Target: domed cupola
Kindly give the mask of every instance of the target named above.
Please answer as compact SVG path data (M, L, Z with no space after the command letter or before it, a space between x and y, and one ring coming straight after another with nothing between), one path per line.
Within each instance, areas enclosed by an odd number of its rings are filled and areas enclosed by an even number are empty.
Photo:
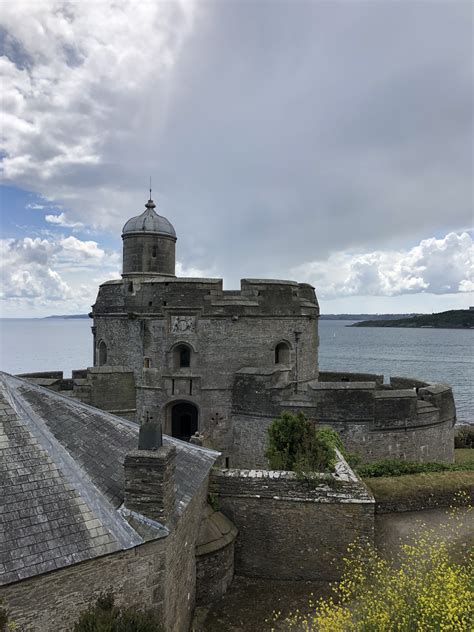
M149 199L142 214L128 220L125 224L122 231L123 247L123 276L134 275L154 275L175 276L175 252L176 234L173 226L165 217L158 215L155 211L156 206L152 199Z

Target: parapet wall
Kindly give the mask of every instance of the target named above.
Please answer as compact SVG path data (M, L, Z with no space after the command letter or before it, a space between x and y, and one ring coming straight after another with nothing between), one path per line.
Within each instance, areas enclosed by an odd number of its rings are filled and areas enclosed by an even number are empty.
M82 402L131 420L135 420L136 414L136 390L134 373L130 368L118 366L105 366L101 367L91 367L87 369L73 370L71 378L63 378L63 372L58 371L27 373L20 376L35 384L74 398Z
M214 278L176 278L155 276L137 275L136 277L110 281L101 285L93 311L94 317L115 317L120 316L137 317L166 315L170 307L174 309L201 309L203 317L211 315L218 316L251 316L304 315L316 318L319 314L319 306L313 287L308 284L285 280L257 279L241 279L241 290L224 290L222 279Z
M265 467L266 463L264 455L267 438L267 429L272 420L284 410L297 411L302 410L308 418L321 425L330 425L339 432L348 450L360 455L364 461L392 458L423 462L430 461L452 462L454 457L453 427L456 417L453 395L450 387L442 384L431 384L406 378L393 378L390 385L383 385L383 376L373 376L381 379L370 381L315 381L297 385L293 383L280 384L276 373L245 369L237 374L233 392L234 462L245 467ZM335 375L326 373L322 376L326 378Z
M235 553L235 572L242 575L291 580L334 580L340 577L342 559L349 544L359 537L371 542L374 534L374 499L363 484L354 474L340 455L335 474L315 474L310 484L297 478L295 472L280 472L263 470L228 470L216 471L211 478L210 492L217 497L220 509L235 525L239 531Z
M318 380L321 382L374 382L378 385L383 385L384 376L381 374L357 373L341 372L332 372L326 371L322 372L320 371Z

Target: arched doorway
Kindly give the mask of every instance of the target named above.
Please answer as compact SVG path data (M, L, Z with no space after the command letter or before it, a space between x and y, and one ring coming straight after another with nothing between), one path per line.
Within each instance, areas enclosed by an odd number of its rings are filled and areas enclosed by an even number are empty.
M188 402L181 402L174 405L171 412L171 424L172 436L180 440L189 441L190 437L198 430L198 409L192 404Z

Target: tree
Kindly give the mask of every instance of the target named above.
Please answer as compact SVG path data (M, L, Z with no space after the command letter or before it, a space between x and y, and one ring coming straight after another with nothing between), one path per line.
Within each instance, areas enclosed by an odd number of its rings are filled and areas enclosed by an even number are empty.
M309 421L301 410L297 414L285 411L274 420L268 429L268 447L265 453L270 469L303 472L316 472L333 471L336 460L335 448L343 449L340 438L333 429L326 427L317 430L315 424Z

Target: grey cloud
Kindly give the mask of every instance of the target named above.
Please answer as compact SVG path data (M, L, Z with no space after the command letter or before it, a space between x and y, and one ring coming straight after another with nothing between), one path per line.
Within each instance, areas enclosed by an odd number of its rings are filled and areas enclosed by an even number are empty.
M86 146L75 164L67 161L51 166L47 177L38 175L35 164L20 172L19 180L62 202L72 220L103 226L118 235L126 218L141 211L148 175L152 175L159 210L172 221L178 232L178 255L184 265L217 270L234 286L240 276L287 276L297 265L327 258L331 252L357 248L367 251L417 241L441 231L469 226L472 210L472 112L471 5L463 2L449 3L269 3L202 3L198 7L193 24L167 71L157 58L138 56L139 67L125 65L118 81L84 82L84 88L64 111L60 103L54 111L55 130L52 143L93 139L93 146ZM50 139L37 148L43 157L49 155ZM97 157L96 163L80 159L89 153ZM81 54L87 56L87 40L81 43ZM154 37L162 37L159 22ZM172 43L166 50L178 50Z

